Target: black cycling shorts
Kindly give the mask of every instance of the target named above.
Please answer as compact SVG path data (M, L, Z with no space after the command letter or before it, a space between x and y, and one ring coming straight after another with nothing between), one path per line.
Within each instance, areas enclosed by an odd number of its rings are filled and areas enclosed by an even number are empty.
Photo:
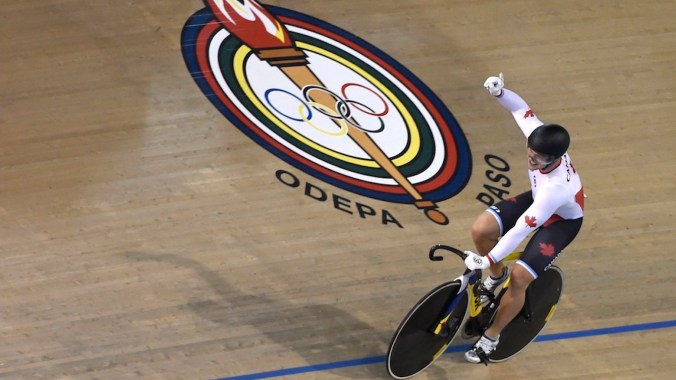
M583 217L568 220L562 219L549 221L535 231L524 249L523 253L517 263L521 265L526 269L536 278L551 266L561 253L565 247L569 245L577 235L582 225ZM500 236L502 236L514 226L533 202L532 192L529 191L518 195L512 199L500 201L488 209L496 218L500 225Z

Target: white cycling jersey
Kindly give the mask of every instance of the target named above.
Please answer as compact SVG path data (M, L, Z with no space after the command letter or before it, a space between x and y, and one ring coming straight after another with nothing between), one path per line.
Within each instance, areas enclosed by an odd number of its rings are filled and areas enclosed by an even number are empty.
M572 163L570 156L566 153L562 158L559 165L551 171L544 173L539 170L528 170L533 199L533 203L522 215L514 227L505 233L494 248L489 252L488 256L492 263L499 262L516 249L521 242L531 233L540 227L561 219L576 219L583 216L584 196L582 184L578 173ZM503 88L503 94L497 98L501 105L511 112L519 127L527 138L532 131L543 124L520 96L510 90Z

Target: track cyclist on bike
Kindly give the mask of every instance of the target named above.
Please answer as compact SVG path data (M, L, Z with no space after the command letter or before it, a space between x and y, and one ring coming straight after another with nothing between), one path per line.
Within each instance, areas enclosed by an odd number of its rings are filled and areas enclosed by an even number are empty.
M501 261L532 233L521 257L512 268L510 285L500 304L494 321L470 350L465 353L466 360L473 363L487 362L487 357L497 346L502 329L519 313L524 304L526 290L530 283L551 266L565 247L571 243L580 230L583 218L584 196L580 177L567 152L570 141L569 133L561 126L554 124L543 124L520 96L504 87L503 76L501 72L498 77L492 76L485 81L484 86L513 116L521 130L527 138L527 163L531 189L513 198L498 202L479 215L472 228L472 237L478 254L468 251L465 263L469 269L490 269L490 274L481 284L491 293L509 277L509 270Z

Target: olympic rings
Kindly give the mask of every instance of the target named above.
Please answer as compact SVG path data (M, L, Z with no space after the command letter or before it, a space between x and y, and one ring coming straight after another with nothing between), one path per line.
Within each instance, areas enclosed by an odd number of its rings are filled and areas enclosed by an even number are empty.
M333 136L341 136L347 133L348 128L347 123L365 132L376 133L382 132L385 128L385 124L382 116L389 114L389 108L388 104L382 96L372 89L360 84L354 83L346 83L341 88L341 96L330 90L324 87L316 85L311 85L307 86L302 89L303 99L286 90L277 88L272 88L265 91L265 99L270 107L279 114L294 121L302 122L323 133ZM280 92L289 95L299 102L298 111L299 117L294 117L283 112L272 103L270 96L272 92ZM361 102L347 98L347 89L354 86L367 90L378 98L382 104L378 111L372 107ZM310 121L313 116L313 109L319 113L328 117L341 127L338 132L331 132L325 129L319 127ZM375 129L369 129L362 126L354 117L354 110L368 116L377 117L379 121L379 126ZM336 101L333 109L327 105L312 100L311 93L317 91L323 92L329 95Z

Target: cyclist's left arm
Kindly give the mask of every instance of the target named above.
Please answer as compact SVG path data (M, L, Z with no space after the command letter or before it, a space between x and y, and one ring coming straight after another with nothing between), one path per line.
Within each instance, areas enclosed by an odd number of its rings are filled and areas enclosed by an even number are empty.
M529 234L533 232L549 219L559 207L565 203L567 198L565 189L559 185L553 184L541 189L537 194L532 205L527 209L517 221L514 227L507 232L498 242L496 246L489 252L488 257L492 264L496 263L504 259L508 255L517 249L519 245Z

